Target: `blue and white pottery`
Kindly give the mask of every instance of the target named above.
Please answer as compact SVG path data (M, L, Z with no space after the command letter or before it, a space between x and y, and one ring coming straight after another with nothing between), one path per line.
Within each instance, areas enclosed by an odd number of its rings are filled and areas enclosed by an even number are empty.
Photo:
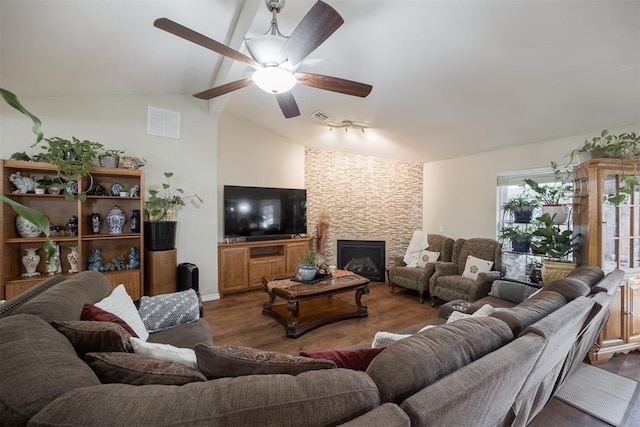
M123 210L116 205L108 212L105 218L106 223L108 228L109 234L121 234L123 226L126 220L126 218Z

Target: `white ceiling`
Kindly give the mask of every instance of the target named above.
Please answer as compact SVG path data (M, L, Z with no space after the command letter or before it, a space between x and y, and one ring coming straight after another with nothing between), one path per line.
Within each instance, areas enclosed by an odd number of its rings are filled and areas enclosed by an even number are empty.
M293 90L302 116L285 120L274 97L251 85L209 105L257 123L304 145L418 162L426 162L519 145L640 123L640 1L484 0L469 1L365 0L327 0L343 17L346 23L304 61L299 71L331 75L372 84L373 92L364 99L297 85ZM217 85L249 75L245 68L213 52L153 27L153 20L164 16L244 52L240 37L265 33L271 17L262 0L0 0L0 84L22 96L194 93L207 89L215 77ZM315 0L289 0L278 17L282 33L290 34ZM366 134L328 129L310 115L318 109L338 122L347 119L370 124Z

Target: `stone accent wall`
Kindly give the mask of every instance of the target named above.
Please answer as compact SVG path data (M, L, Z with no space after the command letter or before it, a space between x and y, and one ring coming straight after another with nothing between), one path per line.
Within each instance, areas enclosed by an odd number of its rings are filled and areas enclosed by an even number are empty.
M413 163L311 148L305 148L305 184L307 191L307 211L308 233L314 237L314 249L317 241L316 225L321 212L326 212L329 216L329 225L326 242L324 246L324 256L327 263L336 264L336 243L337 239L358 240L386 240L386 267L395 255L403 255L414 231L422 228L423 216L422 198L423 188L423 164Z

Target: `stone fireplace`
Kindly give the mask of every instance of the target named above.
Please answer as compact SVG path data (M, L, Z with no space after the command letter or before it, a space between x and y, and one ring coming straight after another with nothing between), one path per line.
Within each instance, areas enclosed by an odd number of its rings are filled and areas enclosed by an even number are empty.
M385 274L386 246L385 241L373 240L337 240L337 264L338 268L348 270L367 278L373 282L385 282Z

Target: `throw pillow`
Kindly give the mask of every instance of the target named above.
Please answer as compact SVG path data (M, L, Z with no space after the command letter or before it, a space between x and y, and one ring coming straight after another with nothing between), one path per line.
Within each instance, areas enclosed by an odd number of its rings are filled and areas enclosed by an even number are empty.
M115 323L99 321L84 321L53 321L52 326L61 333L71 342L79 357L84 358L85 354L91 352L132 352L132 347L129 341L131 335L121 326Z
M452 311L446 323L451 323L458 320L466 318L483 317L487 317L492 314L495 310L490 304L485 304L477 310L472 314L465 313L457 311Z
M81 316L81 320L89 321L93 321L108 322L115 323L121 326L132 336L137 338L138 336L132 328L125 322L119 317L113 314L103 310L91 304L85 304L82 311Z
M518 304L526 299L536 292L537 288L520 283L501 280L495 280L492 285L489 295L498 298Z
M154 332L171 328L184 323L188 323L199 319L199 300L197 294L193 289L184 291L154 296L143 296L140 301L140 306L138 312L148 332Z
M136 354L112 352L98 353L93 352L86 355L85 359L102 383L121 383L135 385L159 384L168 385L182 385L193 382L206 381L206 377L202 373L183 364L169 361L165 361L154 358L141 356Z
M295 375L310 370L327 369L336 368L336 363L329 360L319 360L307 357L289 355L282 353L259 350L254 348L237 346L216 346L210 347L203 344L196 344L194 348L197 358L198 366L208 379L227 377L234 377L246 375L267 374L284 374Z
M386 332L377 332L374 337L371 347L386 347L400 340L411 336L411 334L397 334Z
M130 338L134 353L166 361L170 361L180 363L197 370L198 366L194 350L186 348L181 348L166 344L145 342L138 338Z
M316 359L333 360L338 368L345 368L362 371L365 371L371 362L386 347L378 347L376 348L369 348L338 350L329 350L308 352L306 351L300 351L300 356L309 357Z
M469 255L467 258L464 271L462 276L473 280L477 280L478 274L482 272L486 273L490 271L493 266L493 261L489 261L485 260Z
M131 327L135 333L142 341L146 341L149 335L131 298L128 294L123 284L120 284L113 290L111 294L94 305L99 308L110 313L114 314L119 317Z
M419 258L417 264L418 267L423 268L425 267L427 263L434 263L439 259L440 253L441 252L434 252L426 250L422 250L420 253Z

